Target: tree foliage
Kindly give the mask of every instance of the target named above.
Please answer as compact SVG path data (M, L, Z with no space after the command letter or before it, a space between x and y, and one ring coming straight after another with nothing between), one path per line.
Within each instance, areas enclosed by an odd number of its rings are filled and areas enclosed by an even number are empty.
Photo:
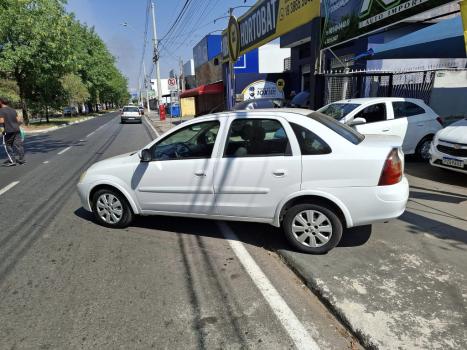
M127 80L116 67L115 60L102 40L93 29L82 24L65 11L65 0L0 0L0 78L14 80L17 85L20 102L26 122L28 118L28 110L45 110L46 114L49 108L59 108L70 101L74 103L85 101L91 104L103 103L124 104L128 99Z

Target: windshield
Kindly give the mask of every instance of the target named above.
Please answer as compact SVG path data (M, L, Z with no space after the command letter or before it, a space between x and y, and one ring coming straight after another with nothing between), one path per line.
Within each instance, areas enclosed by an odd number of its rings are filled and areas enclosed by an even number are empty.
M139 113L139 111L138 107L124 107L123 112L134 112Z
M324 125L344 138L350 142L356 145L360 143L364 140L364 136L352 128L345 124L338 122L334 119L319 112L313 112L307 116Z
M337 120L340 120L359 106L359 104L351 103L332 103L319 109L318 112L322 113L328 116Z

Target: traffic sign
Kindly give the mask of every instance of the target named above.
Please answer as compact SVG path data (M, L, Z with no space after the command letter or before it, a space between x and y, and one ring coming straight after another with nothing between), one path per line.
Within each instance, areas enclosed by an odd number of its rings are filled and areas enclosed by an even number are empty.
M169 78L168 81L168 85L169 91L177 91L178 89L177 79L175 78Z

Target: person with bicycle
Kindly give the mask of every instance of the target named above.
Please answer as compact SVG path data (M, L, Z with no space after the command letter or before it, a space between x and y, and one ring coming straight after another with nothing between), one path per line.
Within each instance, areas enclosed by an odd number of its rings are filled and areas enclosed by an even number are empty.
M21 123L18 117L16 110L8 106L7 100L0 97L0 125L3 125L2 137L7 159L3 164L5 166L13 166L25 164L23 143L20 126Z

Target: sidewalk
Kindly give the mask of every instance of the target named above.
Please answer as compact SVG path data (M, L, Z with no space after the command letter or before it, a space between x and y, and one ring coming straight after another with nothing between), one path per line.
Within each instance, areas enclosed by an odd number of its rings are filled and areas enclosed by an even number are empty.
M149 112L145 111L145 115L147 118L155 128L159 134L162 134L174 127L185 121L193 119L194 117L172 118L168 117L167 116L165 121L160 121L158 112L154 111Z

